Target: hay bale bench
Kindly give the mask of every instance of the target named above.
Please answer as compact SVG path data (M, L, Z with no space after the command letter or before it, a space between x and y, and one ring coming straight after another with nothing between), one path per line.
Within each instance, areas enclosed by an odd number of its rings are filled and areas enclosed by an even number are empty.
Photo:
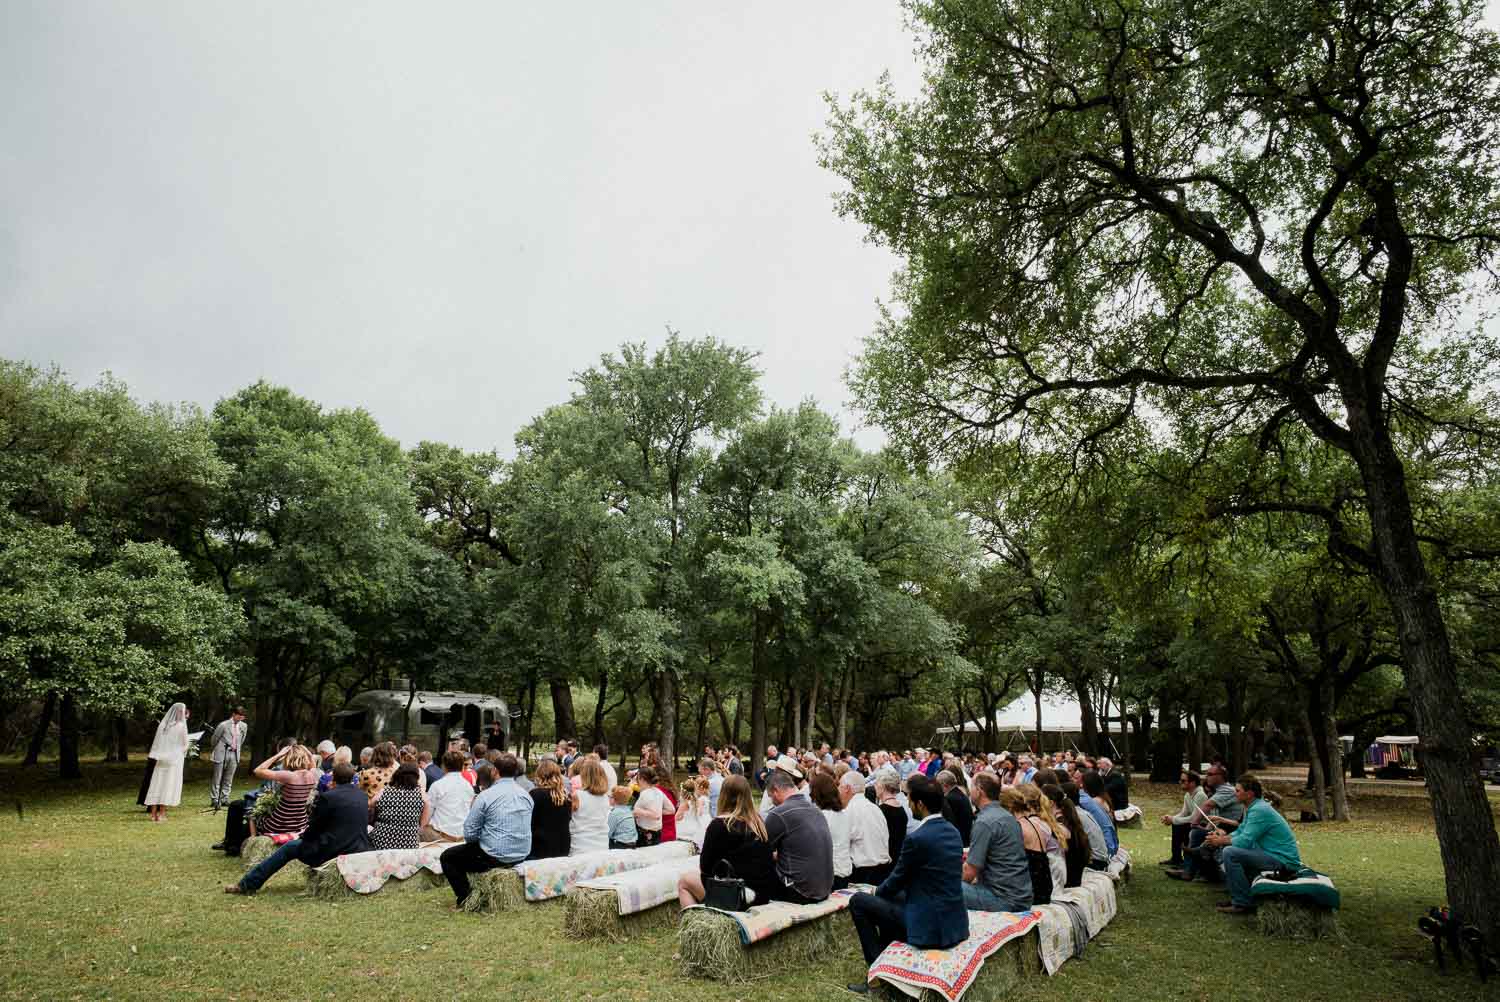
M687 857L609 876L578 882L565 896L564 930L576 938L601 938L623 943L644 929L676 926L678 918L677 882L684 873L697 873L700 864L696 857Z
M1115 854L1109 861L1104 872L1114 883L1118 884L1128 882L1132 875L1132 862L1130 854L1122 847L1118 848Z
M1281 880L1270 874L1262 874L1252 881L1251 892L1256 908L1257 923L1261 932L1269 936L1299 940L1342 939L1337 913L1340 903L1339 893L1328 875L1303 866L1290 880Z
M264 861L276 852L281 846L269 836L255 836L247 839L242 843L240 857L244 865L245 872ZM294 859L272 876L268 882L290 883L292 879L302 879L309 870L306 864Z
M1141 829L1144 827L1142 810L1138 805L1132 804L1123 809L1112 812L1117 829L1124 828Z
M867 982L872 986L884 981L890 988L908 995L915 992L919 1002L945 1002L960 995L975 1002L1000 1002L1013 996L1023 980L1042 971L1036 936L1043 917L1037 909L1022 913L969 911L969 938L950 950L919 949L900 942L890 944L867 970Z
M825 965L833 956L858 954L858 939L843 913L856 890L835 891L828 900L807 906L774 901L742 912L728 912L697 905L682 911L679 924L679 952L684 973L711 980L737 983L792 972L811 964Z
M691 842L677 841L638 849L609 850L566 857L524 861L513 868L502 868L474 875L471 879L471 893L462 906L465 912L487 914L517 909L524 904L559 900L579 882L644 868L671 860L690 857L697 851Z
M342 855L316 868L309 868L306 877L306 893L312 896L324 898L362 897L381 892L434 889L447 886L441 870L440 855L453 845L449 843L438 843L413 849L395 850L380 850Z

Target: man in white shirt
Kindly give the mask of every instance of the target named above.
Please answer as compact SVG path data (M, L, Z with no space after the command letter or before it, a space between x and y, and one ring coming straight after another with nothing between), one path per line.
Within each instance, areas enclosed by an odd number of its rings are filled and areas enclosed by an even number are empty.
M443 777L431 785L426 794L430 810L429 822L420 835L424 841L465 842L464 823L476 794L473 787L462 775L466 756L460 751L451 747L443 756Z
M849 848L853 866L848 883L879 885L889 874L891 867L889 827L879 807L863 795L867 781L859 773L850 771L839 780L839 794L849 826Z

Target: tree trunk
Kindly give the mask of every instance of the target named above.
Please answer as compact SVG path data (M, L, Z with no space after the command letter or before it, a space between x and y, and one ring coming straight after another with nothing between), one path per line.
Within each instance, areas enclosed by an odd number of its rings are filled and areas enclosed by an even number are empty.
M59 776L64 779L76 779L83 778L79 761L79 722L75 700L72 692L65 692L62 696L59 717Z
M1086 748L1092 749L1101 747L1099 741L1099 723L1098 716L1085 679L1075 679L1073 688L1080 707L1083 740Z
M764 761L764 753L768 743L766 702L767 694L767 684L763 674L757 671L752 685L751 702L751 727L750 776L755 776L759 771Z
M1341 393L1346 405L1354 455L1361 472L1380 582L1396 621L1404 662L1404 674L1421 743L1426 778L1444 869L1448 902L1458 918L1480 928L1487 942L1500 942L1500 839L1489 802L1473 761L1472 733L1462 711L1462 693L1438 597L1426 567L1416 533L1404 469L1383 422L1382 401L1369 405L1351 386Z
M1350 815L1348 807L1347 790L1343 773L1343 753L1335 711L1334 685L1331 676L1326 676L1319 690L1319 709L1323 716L1323 728L1328 766L1326 777L1331 793L1333 816L1334 821L1350 821Z
M792 732L791 744L800 751L804 749L803 720L803 694L800 685L793 684L790 689L790 697L792 708Z
M594 713L591 743L595 745L605 742L605 727L606 699L609 677L607 671L600 671L597 688L598 692L598 697Z
M1243 737L1244 713L1244 682L1237 678L1228 678L1226 682L1228 740L1227 759L1231 775L1238 776L1244 772L1247 764Z
M821 682L821 667L815 668L809 695L805 733L806 740L810 745L816 743L816 712Z
M842 748L848 748L848 734L847 730L848 708L852 688L853 672L852 667L845 667L841 677L837 701L837 707L835 717L835 743Z
M1162 699L1158 716L1158 738L1153 747L1150 777L1151 782L1168 783L1180 778L1181 764L1183 760L1183 738L1178 707Z
M702 698L700 699L696 721L696 737L693 749L693 758L697 757L705 746L705 735L710 702L709 695L709 687L705 679Z
M559 740L565 739L576 740L578 733L571 685L567 680L552 679L549 683L554 713L555 729L555 737Z
M1326 818L1326 782L1319 747L1318 734L1314 731L1312 715L1304 702L1302 713L1304 727L1307 732L1311 751L1309 756L1312 794L1316 812L1320 819Z
M722 743L727 745L735 743L734 733L737 729L737 725L732 727L724 706L724 701L716 686L710 683L706 687L706 695L710 697L715 708L722 731L721 737Z
M526 692L526 708L524 734L522 749L523 762L528 762L534 733L534 721L536 704L537 682L534 676L529 680Z
M44 698L43 705L35 728L29 743L23 766L35 766L48 735L56 703L56 691L49 691Z
M112 718L110 732L112 748L110 760L119 763L125 763L129 761L127 740L128 720L123 716L117 715Z
M740 734L743 716L743 711L745 700L742 691L735 694L735 706L733 720L728 733L728 740L731 745L738 748L740 744Z

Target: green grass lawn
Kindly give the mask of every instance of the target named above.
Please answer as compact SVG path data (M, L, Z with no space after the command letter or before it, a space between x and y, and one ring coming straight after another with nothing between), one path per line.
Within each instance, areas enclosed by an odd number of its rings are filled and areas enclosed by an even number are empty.
M848 998L840 986L863 977L851 926L847 949L816 968L773 972L762 982L736 987L697 981L677 973L674 933L658 932L627 947L574 942L563 935L561 903L530 906L522 913L488 918L453 915L447 891L384 895L335 903L300 897L300 884L274 881L253 899L224 896L220 887L241 874L240 862L207 850L222 834L222 819L179 808L165 825L151 825L134 802L138 765L88 767L85 781L62 785L49 773L0 764L0 786L6 801L0 820L0 996L10 999L362 999L633 1000L807 1000ZM1466 999L1481 997L1472 973L1438 978L1413 927L1418 913L1443 899L1439 859L1425 798L1362 797L1354 805L1359 820L1347 825L1295 825L1306 862L1335 876L1343 895L1343 943L1293 943L1264 939L1249 921L1221 917L1211 910L1222 890L1166 881L1155 864L1168 853L1167 833L1159 824L1121 834L1137 861L1136 878L1123 889L1120 916L1055 978L1040 977L1013 997L1018 1001L1063 999ZM1181 802L1173 787L1146 787L1134 792L1151 817ZM195 763L188 772L187 801L206 802L209 766Z

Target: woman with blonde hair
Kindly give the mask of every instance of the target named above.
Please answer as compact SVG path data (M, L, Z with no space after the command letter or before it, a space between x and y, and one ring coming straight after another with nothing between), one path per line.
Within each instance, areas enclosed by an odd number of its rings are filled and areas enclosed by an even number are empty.
M543 760L536 770L533 789L529 792L534 804L531 821L532 843L529 859L538 859L560 857L569 855L571 839L570 826L572 811L572 799L561 769L555 760L548 758Z
M720 792L718 816L710 821L705 831L698 872L685 874L678 880L679 905L685 909L704 900L706 881L717 874L742 879L757 902L770 901L777 884L775 865L764 820L756 808L749 782L741 775L732 775L725 780Z
M1051 838L1044 838L1054 889L1066 885L1067 874L1066 855L1070 834L1069 830L1057 819L1054 806L1041 787L1032 782L1018 787L1032 816L1044 822L1050 830Z
M571 792L570 855L607 850L609 846L609 816L611 809L610 787L607 776L597 756L591 754L574 763L578 785Z
M1032 885L1033 895L1032 905L1050 904L1053 887L1051 868L1047 844L1049 839L1055 847L1056 843L1049 828L1036 817L1027 804L1025 796L1017 786L1001 790L1000 804L1019 820L1023 836L1023 848Z
M298 834L307 827L309 802L321 776L321 770L316 767L317 758L311 750L301 744L291 744L255 768L253 774L258 778L279 784L278 800L269 817L252 821L250 827L251 835Z

